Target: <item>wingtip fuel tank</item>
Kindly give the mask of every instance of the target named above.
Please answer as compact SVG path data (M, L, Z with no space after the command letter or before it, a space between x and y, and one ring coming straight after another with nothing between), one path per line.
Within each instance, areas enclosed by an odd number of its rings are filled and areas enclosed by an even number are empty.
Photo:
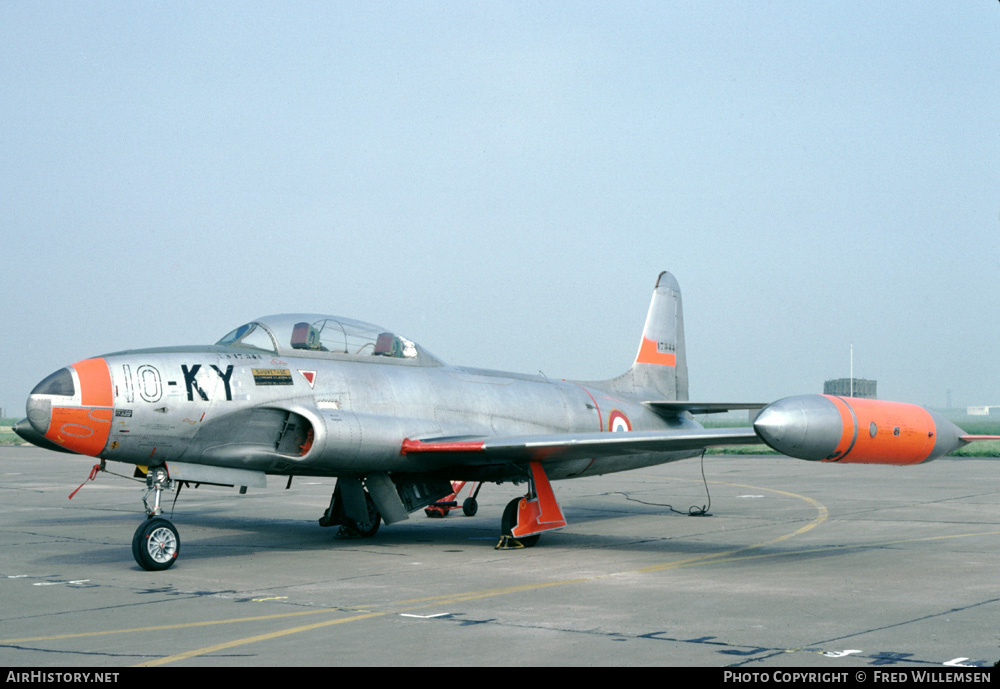
M905 465L916 464L936 459L964 445L963 431L937 413L913 404L826 395L804 395L781 399L764 408L754 422L754 428L760 439L778 452L801 459L833 462Z

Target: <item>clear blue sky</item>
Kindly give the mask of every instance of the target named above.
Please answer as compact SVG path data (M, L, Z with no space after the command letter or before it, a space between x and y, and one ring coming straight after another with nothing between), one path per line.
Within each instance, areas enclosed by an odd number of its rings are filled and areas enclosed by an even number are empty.
M847 376L852 342L856 375L878 379L880 397L936 405L1000 404L1000 7L996 0L877 2L210 2L66 2L0 2L0 221L2 230L0 407L19 417L28 391L45 375L81 358L124 348L210 342L258 314L316 310L379 323L411 338L452 363L584 379L610 378L632 362L656 274L670 269L683 286L692 399L757 402L820 389L825 378Z

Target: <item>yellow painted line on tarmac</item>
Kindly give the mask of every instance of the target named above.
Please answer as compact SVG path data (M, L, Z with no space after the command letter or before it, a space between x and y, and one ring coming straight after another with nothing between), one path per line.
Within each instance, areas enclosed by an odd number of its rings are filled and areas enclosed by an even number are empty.
M190 628L285 618L336 612L336 609L325 608L323 609L238 618L197 622L192 622L124 629L85 632L33 637L14 639L0 639L0 644L8 644L77 638L120 634L141 633L153 631Z
M212 653L247 644L259 642L334 625L382 616L390 613L387 612L374 612L366 614L332 620L280 631L262 634L219 644L178 654L139 664L133 667L152 667L185 660L189 658Z
M712 481L711 483L736 487L767 491L802 500L813 506L817 512L816 517L807 524L796 530L767 541L723 552L711 554L690 559L648 566L635 571L647 573L697 565L763 557L768 555L749 555L735 558L734 555L772 545L804 533L823 523L829 517L829 511L823 504L813 498L781 490L748 485L724 482ZM678 479L694 481L697 479Z

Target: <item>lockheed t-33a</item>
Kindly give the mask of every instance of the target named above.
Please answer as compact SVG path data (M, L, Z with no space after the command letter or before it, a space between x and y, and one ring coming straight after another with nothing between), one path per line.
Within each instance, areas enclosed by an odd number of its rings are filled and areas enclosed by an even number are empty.
M122 351L79 361L46 377L29 394L26 417L13 428L21 437L41 447L85 455L132 465L146 478L146 520L138 527L132 543L135 560L148 571L172 567L181 549L177 528L161 515L161 494L187 482L264 488L267 475L336 477L335 491L320 523L357 537L373 537L382 521L389 525L453 492L451 480L527 483L527 493L508 504L501 519L501 535L513 546L533 546L541 533L567 525L549 481L612 473L700 456L710 446L763 442L794 458L844 463L914 464L934 459L982 436L970 436L936 413L908 404L820 395L785 398L769 405L690 402L680 290L674 276L665 272L658 277L634 363L622 376L599 382L580 382L446 365L414 341L375 325L333 316L298 314L264 317L238 327L212 345ZM735 409L760 409L752 428L703 428L693 416Z

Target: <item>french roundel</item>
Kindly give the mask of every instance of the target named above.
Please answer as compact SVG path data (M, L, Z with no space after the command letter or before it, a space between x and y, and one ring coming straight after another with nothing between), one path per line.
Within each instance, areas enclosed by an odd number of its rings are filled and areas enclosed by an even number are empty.
M614 432L631 431L632 429L631 423L625 414L619 410L615 409L610 412L608 421L609 431Z

